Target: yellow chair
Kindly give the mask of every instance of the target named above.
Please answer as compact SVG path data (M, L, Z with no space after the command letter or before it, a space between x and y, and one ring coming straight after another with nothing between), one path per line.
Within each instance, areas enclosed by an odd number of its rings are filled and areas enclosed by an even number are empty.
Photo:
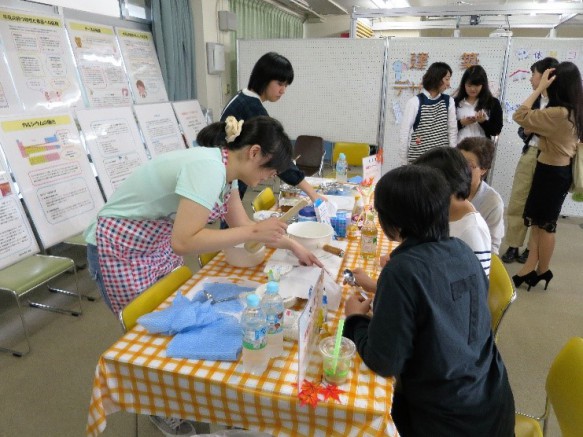
M180 266L159 280L131 301L120 313L119 317L124 331L129 331L136 325L137 319L143 315L151 312L155 309L189 279L192 277L192 272L188 266Z
M572 337L554 359L547 376L546 383L546 390L547 396L544 415L540 417L527 416L520 413L516 413L515 437L536 436L542 436L546 434L547 423L551 406L557 418L563 437L583 437L583 337ZM540 421L543 421L543 429L540 428Z
M337 161L340 153L344 153L346 157L347 163L350 166L362 166L362 159L370 155L370 148L369 144L363 143L338 142L334 144L333 153L333 165Z
M201 268L203 267L211 261L219 252L215 252L199 254L198 257L198 261L199 265Z
M252 203L253 210L254 212L271 209L276 203L276 198L273 191L270 187L266 187L255 197Z
M493 253L491 257L490 276L490 282L488 296L488 304L491 314L491 327L495 337L496 337L499 326L508 309L517 296L511 279L500 258Z

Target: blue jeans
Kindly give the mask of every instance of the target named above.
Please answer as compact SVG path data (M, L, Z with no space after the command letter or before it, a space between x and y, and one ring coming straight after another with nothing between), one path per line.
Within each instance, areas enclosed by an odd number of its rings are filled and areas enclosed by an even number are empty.
M111 303L106 292L100 267L98 256L98 250L96 246L88 243L87 246L87 251L88 269L90 274L92 278L96 283L99 291L102 296L103 300L108 307L113 312Z

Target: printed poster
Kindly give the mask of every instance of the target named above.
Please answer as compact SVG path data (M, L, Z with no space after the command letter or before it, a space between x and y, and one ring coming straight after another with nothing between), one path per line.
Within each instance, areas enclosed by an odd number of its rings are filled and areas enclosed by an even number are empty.
M118 46L113 27L82 22L72 21L67 21L71 43L87 101L90 107L129 106L131 103L130 90L124 69L121 54Z
M0 35L2 39L9 68L21 101L25 110L67 108L73 106L83 106L81 95L72 54L70 50L62 20L58 17L36 16L0 10Z
M43 116L20 118L14 117L0 121L0 142L36 228L43 246L49 247L83 231L97 214L104 202L78 133L74 120L68 112Z
M8 67L4 59L0 56L0 115L17 113L23 110L22 106L19 100L10 75ZM0 50L2 49L2 45L0 43Z
M183 150L185 146L174 112L170 103L161 103L157 104L139 105L134 106L134 110L148 149L152 158L165 153L176 150Z
M198 100L190 100L186 101L172 102L175 112L188 146L193 147L197 145L196 138L198 134L207 124L206 118L203 113L202 109Z
M77 110L77 118L85 138L85 142L90 154L106 197L109 198L120 184L138 167L147 162L148 158L132 111L130 107L119 107L117 108L101 108Z
M160 67L151 32L148 32L122 28L117 27L116 30L125 66L129 76L129 80L135 104L144 103L166 102L168 99Z

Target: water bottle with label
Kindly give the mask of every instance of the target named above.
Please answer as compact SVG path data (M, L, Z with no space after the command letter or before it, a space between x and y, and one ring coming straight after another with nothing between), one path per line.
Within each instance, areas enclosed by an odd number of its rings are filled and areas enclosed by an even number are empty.
M270 281L267 285L265 294L261 301L261 306L266 315L268 329L267 334L267 348L269 357L278 357L283 355L283 326L284 306L283 299L279 293L279 284L274 281Z
M347 181L347 164L346 157L344 153L340 153L338 159L336 163L336 181L342 183L348 182Z
M266 316L260 305L260 298L255 294L251 294L246 297L247 306L242 315L241 319L241 323L243 334L242 362L243 370L252 374L259 375L263 373L269 360L267 349L267 327Z

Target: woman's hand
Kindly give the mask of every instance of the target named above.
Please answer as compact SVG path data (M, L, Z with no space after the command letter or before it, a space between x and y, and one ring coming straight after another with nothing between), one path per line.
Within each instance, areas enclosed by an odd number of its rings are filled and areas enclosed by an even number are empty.
M477 112L475 118L477 123L482 123L488 119L488 117L485 111L483 110L481 110Z
M545 71L542 76L537 89L541 92L546 89L553 83L556 78L556 75L549 77L555 70L555 68L550 68L546 70Z
M467 116L469 117L464 117L459 120L463 127L468 126L476 122L476 116Z
M358 294L353 294L346 300L345 307L345 315L348 316L355 314L359 314L366 315L370 311L372 299L366 299L362 296Z
M257 223L251 226L252 229L251 236L248 241L255 241L265 243L265 244L276 245L286 235L287 224L274 217Z
M301 265L307 266L311 266L315 265L319 267L323 267L323 265L319 259L310 251L304 247L299 243L295 240L288 238L286 239L289 241L288 246L289 250L291 250L298 259Z
M364 269L358 267L353 270L353 274L357 284L363 288L366 291L370 293L376 293L376 282L366 273Z

